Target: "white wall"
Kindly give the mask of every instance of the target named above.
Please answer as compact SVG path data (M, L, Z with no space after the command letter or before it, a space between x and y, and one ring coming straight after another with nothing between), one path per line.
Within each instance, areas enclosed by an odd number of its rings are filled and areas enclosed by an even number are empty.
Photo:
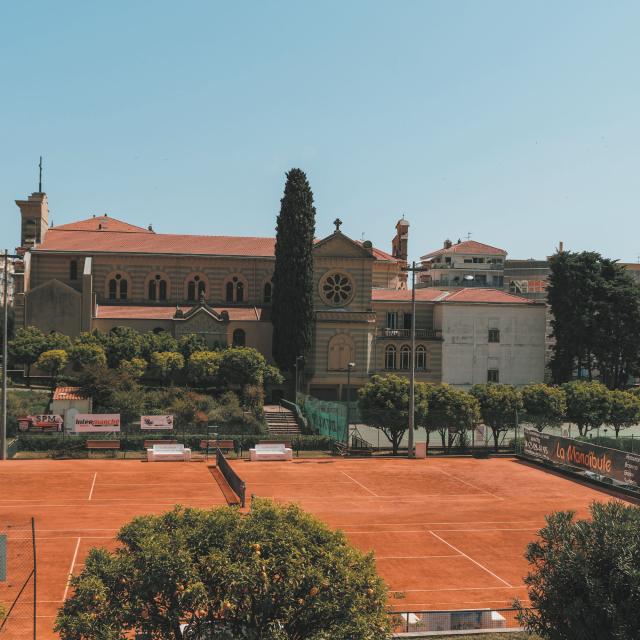
M502 304L448 303L435 304L434 327L442 331L443 344L442 351L442 381L467 388L474 384L487 383L487 369L499 369L499 383L522 385L532 382L542 382L544 378L545 346L545 306L541 304ZM490 328L500 329L500 343L488 343L488 332Z

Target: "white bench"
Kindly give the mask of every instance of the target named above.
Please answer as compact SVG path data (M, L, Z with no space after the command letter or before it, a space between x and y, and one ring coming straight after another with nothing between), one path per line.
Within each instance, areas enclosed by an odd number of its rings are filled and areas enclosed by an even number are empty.
M264 444L256 444L255 447L250 449L250 461L276 460L292 460L293 454L292 449L284 446L284 444L270 443Z
M183 444L174 443L170 444L154 444L152 448L147 449L147 459L149 462L164 461L173 461L177 460L182 461L189 461L191 458L191 451L189 448L185 448Z

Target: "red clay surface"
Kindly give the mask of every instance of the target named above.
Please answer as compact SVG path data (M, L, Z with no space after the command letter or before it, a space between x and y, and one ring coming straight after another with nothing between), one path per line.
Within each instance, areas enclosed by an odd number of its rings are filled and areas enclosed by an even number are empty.
M545 513L570 508L583 518L591 501L613 499L609 494L512 459L347 460L322 458L279 462L251 463L239 460L230 462L247 484L247 493L298 504L334 528L341 528L357 548L374 551L378 568L391 591L405 595L391 602L398 610L496 608L510 605L514 597L527 600L522 580L528 568L522 553L544 522ZM69 575L80 571L89 548L97 545L113 549L115 532L135 515L164 512L176 504L206 508L227 503L205 463L149 463L121 460L17 460L0 463L0 534L9 528L9 581L0 584L0 601L6 603L23 576L29 555L28 545L30 516L36 518L38 571L38 639L55 638L52 628L57 611L66 595ZM30 608L25 603L0 638L31 638ZM33 592L26 591L23 599L28 600Z

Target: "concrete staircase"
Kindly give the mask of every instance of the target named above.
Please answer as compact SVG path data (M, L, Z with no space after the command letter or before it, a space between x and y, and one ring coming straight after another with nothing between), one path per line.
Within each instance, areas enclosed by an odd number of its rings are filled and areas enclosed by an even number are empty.
M277 405L266 405L264 408L265 419L267 424L269 435L293 437L300 434L300 429L295 414L290 410Z

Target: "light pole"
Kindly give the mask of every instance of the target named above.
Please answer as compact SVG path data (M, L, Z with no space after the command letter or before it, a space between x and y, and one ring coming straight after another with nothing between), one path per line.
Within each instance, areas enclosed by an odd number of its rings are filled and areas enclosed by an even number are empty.
M411 267L405 267L403 270L412 272L412 305L411 328L411 357L410 380L410 394L408 424L408 458L415 458L414 445L415 406L415 374L416 352L415 345L416 308L415 287L415 273L426 269L417 266L414 260Z
M0 460L7 460L7 378L8 356L8 259L9 257L8 252L5 248L4 255L3 282L3 333L2 356L2 421L0 427Z
M348 442L350 423L350 412L351 390L351 372L356 366L354 362L349 362L347 365L347 427L347 440Z
M298 404L297 403L297 397L299 390L299 384L300 364L304 364L304 356L298 355L295 360L295 392L294 403Z

